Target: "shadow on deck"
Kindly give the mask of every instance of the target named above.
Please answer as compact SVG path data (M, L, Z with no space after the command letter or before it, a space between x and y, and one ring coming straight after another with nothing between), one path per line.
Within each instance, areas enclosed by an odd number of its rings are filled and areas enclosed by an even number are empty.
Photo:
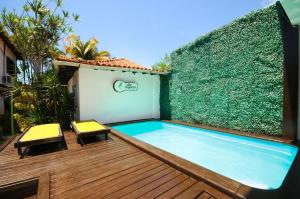
M83 147L77 144L75 134L69 131L64 133L66 145L64 149L60 150L54 145L43 146L26 151L28 152L24 159L20 159L17 154L17 150L12 146L17 137L15 137L0 153L0 198L17 193L29 198L139 198L218 198L233 198L221 191L178 170L166 163L146 153L134 146L126 142L111 134L109 141L94 142L94 140L88 140L89 144ZM18 194L16 198L21 197Z

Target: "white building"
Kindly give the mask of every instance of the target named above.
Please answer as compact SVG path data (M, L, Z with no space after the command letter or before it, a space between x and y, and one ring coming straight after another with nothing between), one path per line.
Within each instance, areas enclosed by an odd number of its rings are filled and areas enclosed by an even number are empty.
M165 74L139 65L126 59L113 59L101 61L82 61L73 59L69 59L65 57L61 57L53 62L63 82L68 82L69 91L73 93L75 98L76 119L82 120L89 119L95 119L100 122L105 123L110 123L146 119L151 119L160 118L160 75Z
M16 73L16 63L17 59L21 58L15 47L12 42L9 38L7 33L0 27L0 117L9 112L9 98L5 97L10 90L13 89L14 85L12 78Z

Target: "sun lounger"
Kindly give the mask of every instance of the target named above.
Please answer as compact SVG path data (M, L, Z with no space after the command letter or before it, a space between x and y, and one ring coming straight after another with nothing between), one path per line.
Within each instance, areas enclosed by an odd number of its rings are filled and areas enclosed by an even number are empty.
M94 120L85 120L83 121L73 121L72 123L72 127L75 132L77 136L78 142L80 142L81 145L84 145L82 138L86 137L95 136L100 134L104 134L105 136L105 140L109 139L108 138L108 134L110 131L110 129Z
M22 156L22 147L26 147L31 146L44 144L48 143L59 142L63 142L64 138L59 124L55 123L56 124L46 124L38 125L28 128L20 137L15 144L15 148L18 148L18 154Z

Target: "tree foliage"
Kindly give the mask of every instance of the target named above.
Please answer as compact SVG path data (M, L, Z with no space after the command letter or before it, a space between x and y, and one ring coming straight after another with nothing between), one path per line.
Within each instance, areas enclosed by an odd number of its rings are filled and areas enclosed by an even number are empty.
M50 1L45 3L43 0L27 0L23 7L23 11L20 15L15 11L11 12L4 8L0 15L0 21L6 28L11 35L13 41L24 60L24 67L26 66L28 77L31 81L34 76L33 72L37 75L41 73L45 70L43 67L45 62L51 57L52 57L51 52L55 50L59 41L72 30L71 21L71 15L74 21L78 20L79 16L75 14L71 14L62 8L62 0ZM53 9L50 8L50 3L53 7Z
M73 105L74 107L73 97L69 95L68 91L66 87L61 85L54 71L49 69L47 72L41 74L41 81L39 85L35 85L36 89L32 89L33 86L18 86L15 95L14 104L16 112L14 113L14 117L16 120L20 131L24 131L28 127L33 124L54 123L52 122L59 123L66 129L70 123L73 116ZM34 100L35 95L43 96L37 99L39 100Z
M152 66L153 69L156 70L164 72L167 72L171 71L171 59L170 55L166 54L164 58L157 63Z
M110 57L110 53L107 51L98 51L97 47L98 41L96 38L92 38L86 42L83 42L80 38L80 37L73 34L66 38L67 45L65 45L65 52L73 58L85 60L100 60L107 59Z
M14 98L15 112L14 117L21 131L30 125L43 123L58 122L67 127L66 123L69 123L72 115L72 98L68 93L66 87L60 84L53 69L51 59L59 54L58 46L58 42L72 31L72 23L78 20L79 16L71 13L63 9L63 5L62 0L50 0L46 2L42 0L27 0L23 7L23 11L19 14L15 11L9 11L4 8L0 14L0 23L3 24L10 35L12 40L23 59L18 65L22 72L22 76L17 83L15 92L11 94Z

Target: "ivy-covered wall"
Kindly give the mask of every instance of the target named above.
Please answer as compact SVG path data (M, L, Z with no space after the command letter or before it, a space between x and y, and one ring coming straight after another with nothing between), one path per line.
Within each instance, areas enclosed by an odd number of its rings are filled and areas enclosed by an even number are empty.
M283 114L283 77L284 55L282 36L282 28L283 12L280 4L278 2L276 5L251 13L222 28L212 32L195 40L195 41L180 48L171 53L172 71L170 77L162 77L161 98L161 110L162 118L202 124L218 127L227 128L250 132L274 134L278 135L282 133Z

